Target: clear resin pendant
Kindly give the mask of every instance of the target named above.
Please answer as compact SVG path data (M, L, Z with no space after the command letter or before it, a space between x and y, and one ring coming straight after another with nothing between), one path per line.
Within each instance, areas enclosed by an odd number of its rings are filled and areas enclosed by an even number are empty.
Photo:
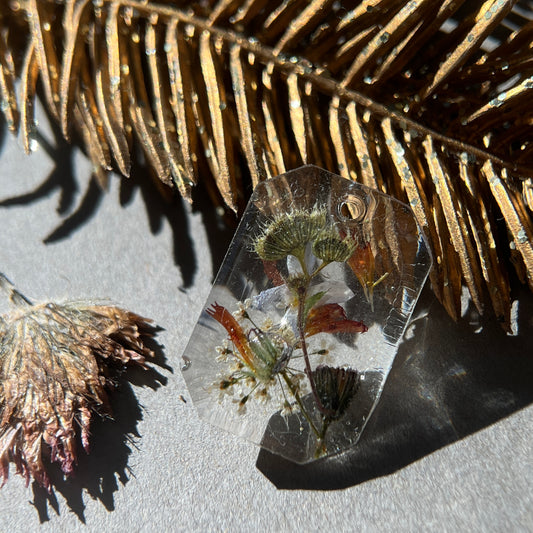
M431 258L424 238L409 207L388 196L313 166L305 166L259 184L253 194L184 354L183 374L200 417L295 462L304 463L345 450L355 444L378 401L400 341L431 266Z

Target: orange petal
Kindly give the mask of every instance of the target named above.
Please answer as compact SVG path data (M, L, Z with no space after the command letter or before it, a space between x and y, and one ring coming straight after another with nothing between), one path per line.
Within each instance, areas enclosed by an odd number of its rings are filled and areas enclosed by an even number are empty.
M364 286L373 282L374 278L375 262L370 243L366 243L365 245L357 248L347 262L350 267L362 285Z
M276 261L271 261L263 260L264 271L267 276L273 284L275 286L279 286L285 283L285 282L278 269L277 270Z
M240 353L244 361L250 368L254 368L253 361L253 356L246 337L240 325L230 312L224 307L215 302L212 307L207 309L206 312L224 327L228 333L232 341Z

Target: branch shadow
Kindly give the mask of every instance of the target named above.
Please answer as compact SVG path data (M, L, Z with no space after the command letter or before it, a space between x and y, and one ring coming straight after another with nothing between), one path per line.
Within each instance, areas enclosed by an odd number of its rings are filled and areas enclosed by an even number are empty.
M121 207L125 207L132 202L136 194L141 194L146 211L151 233L156 236L163 228L165 220L169 225L172 232L174 262L180 270L182 278L182 289L192 286L197 268L196 254L190 233L187 203L176 191L172 191L165 186L155 177L151 177L150 172L146 167L144 162L134 158L132 165L131 178L121 178L119 200Z
M65 478L57 464L51 465L48 471L52 486L50 493L34 481L32 485L33 499L32 503L38 514L41 523L49 522L51 511L60 516L61 508L56 494L61 494L69 510L77 516L81 523L85 523L85 494L98 501L111 513L114 509L114 494L133 477L134 473L128 464L129 457L141 436L138 430L138 423L143 420L143 410L136 397L132 385L156 389L167 384L167 378L159 372L159 368L172 371L165 361L161 346L152 340L150 348L154 349L155 357L149 362L153 365L145 369L135 367L129 368L118 381L118 389L110 393L110 400L113 412L113 419L94 418L92 429L90 454L84 454L80 443L78 443L79 456L78 464L73 476Z
M430 313L412 324L409 339L401 345L380 400L357 445L342 454L304 465L299 465L261 449L255 466L279 489L335 490L350 487L378 477L388 475L436 451L492 424L533 403L533 364L531 340L533 331L533 298L524 288L520 296L519 335L515 337L507 336L495 319L484 320L482 333L476 333L466 319L455 324L438 303L430 303ZM435 299L427 288L423 300Z
M203 183L197 183L193 191L193 211L199 213L202 219L202 224L205 229L211 257L213 275L215 276L221 266L238 224L238 217L231 211L222 207L216 208Z
M9 133L8 125L4 113L0 113L0 157L3 152L5 147L5 141L6 137Z
M46 245L67 239L91 221L97 214L104 199L105 191L99 183L95 175L91 176L81 193L81 199L77 201L80 185L79 172L76 168L76 152L73 148L81 144L75 142L71 145L64 140L55 123L50 122L54 138L51 143L37 131L35 137L41 149L54 163L54 167L42 183L33 190L17 196L0 200L0 207L26 206L55 194L59 195L57 210L61 222L42 240ZM133 201L136 194L140 193L144 202L151 232L156 235L161 231L166 220L170 227L173 237L173 258L182 275L182 287L186 288L192 285L197 268L195 253L189 230L189 224L184 200L151 176L150 172L142 158L138 158L133 161L131 178L121 178L119 202L123 208Z
M47 197L57 190L59 193L59 198L57 212L60 215L65 215L73 208L78 186L75 176L74 167L74 152L71 145L66 142L60 134L56 127L52 124L54 139L53 145L37 130L34 136L40 147L49 158L53 160L55 164L52 170L41 184L35 189L27 193L0 201L0 207L23 206L28 205Z

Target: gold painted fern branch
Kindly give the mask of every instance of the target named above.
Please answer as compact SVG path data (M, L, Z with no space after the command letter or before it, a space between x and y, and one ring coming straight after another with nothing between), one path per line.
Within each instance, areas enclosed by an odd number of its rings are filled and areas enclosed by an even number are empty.
M409 202L428 236L437 263L431 278L435 293L455 319L459 316L462 284L466 285L476 306L482 311L487 294L498 317L509 328L511 300L506 264L510 254L519 276L533 288L533 226L529 209L533 208L533 112L529 101L533 84L533 8L529 0L444 0L352 0L340 2L329 0L230 0L186 2L123 0L19 0L0 7L0 83L5 117L14 131L20 124L27 148L34 128L32 110L38 80L49 110L69 139L73 128L82 135L88 153L100 172L113 168L128 176L133 143L142 148L156 176L188 198L192 187L201 177L216 198L237 212L243 208L250 178L252 184L305 163L314 163ZM497 238L497 220L504 216L508 239ZM16 77L21 78L20 109L13 89ZM21 66L13 55L24 49Z

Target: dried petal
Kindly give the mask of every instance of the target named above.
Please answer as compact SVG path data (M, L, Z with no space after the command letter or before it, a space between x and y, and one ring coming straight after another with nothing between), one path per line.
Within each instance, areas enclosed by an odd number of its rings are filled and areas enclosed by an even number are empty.
M309 314L307 319L305 331L306 336L311 336L321 332L332 333L338 333L342 332L349 333L365 333L369 328L361 322L347 319L345 311L339 304L333 303L319 306L312 309Z
M363 287L371 285L374 281L375 263L370 243L366 243L365 245L357 248L347 262L350 267Z
M388 271L376 280L375 277L375 260L370 243L366 243L365 245L357 248L347 262L350 267L356 276L362 287L367 300L373 309L373 292L376 286L380 284L388 275Z
M253 355L245 335L240 325L228 310L224 307L215 302L212 307L206 310L207 314L214 318L217 321L226 329L231 340L235 345L241 355L243 360L249 367L254 368L253 359Z

